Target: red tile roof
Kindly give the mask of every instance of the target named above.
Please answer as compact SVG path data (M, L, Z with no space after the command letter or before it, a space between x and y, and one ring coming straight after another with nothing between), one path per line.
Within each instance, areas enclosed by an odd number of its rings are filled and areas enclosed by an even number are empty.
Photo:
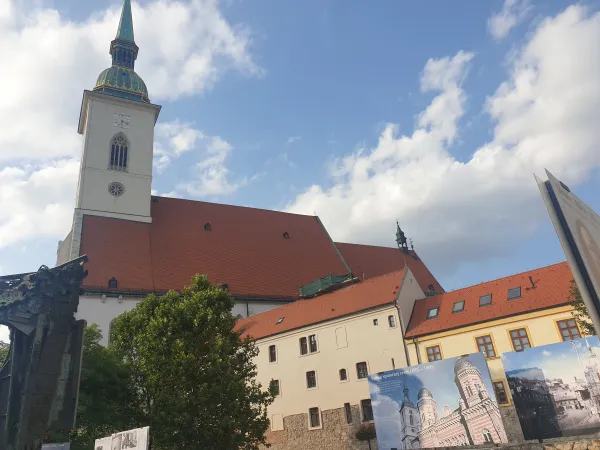
M357 277L367 279L396 271L402 270L405 265L409 267L423 291L429 291L429 285L433 285L436 292L444 292L444 290L420 258L415 252L411 252L407 255L397 248L364 245L347 243L335 243L349 266L353 274Z
M408 337L416 337L426 335L496 319L526 313L532 311L568 304L570 282L573 277L567 262L553 265L499 279L416 301L406 335ZM513 300L508 300L508 288L521 287L521 297ZM479 297L487 294L492 294L492 305L479 307ZM461 299L465 301L463 312L452 313L453 304ZM429 309L439 307L438 317L434 319L426 319ZM530 276L532 277L535 287L531 287Z
M405 269L361 282L328 294L305 300L301 300L258 314L239 320L234 329L242 332L242 337L249 335L256 339L262 338L311 325L394 302L405 275ZM278 324L278 320L283 317L283 321Z
M189 283L191 276L197 273L207 274L212 283L228 283L230 292L239 297L298 299L300 286L330 274L342 275L348 272L344 262L323 226L317 217L250 208L178 199L157 197L158 202L152 202L152 224L86 215L84 219L80 254L88 254L88 274L83 287L105 289L113 276L117 279L119 289L137 292L162 291L181 288ZM405 265L398 249L348 244L339 244L342 252L358 264L367 278L400 269ZM422 262L407 258L413 272L430 274ZM211 231L203 230L206 223L211 223ZM290 240L283 237L284 232L289 233Z

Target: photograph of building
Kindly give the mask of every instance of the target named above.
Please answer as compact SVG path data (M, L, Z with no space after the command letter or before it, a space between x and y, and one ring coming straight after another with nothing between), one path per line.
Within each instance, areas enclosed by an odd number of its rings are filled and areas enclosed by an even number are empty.
M502 361L505 368L508 383L525 439L533 439L596 433L600 432L600 340L595 336L527 349L523 352L510 352L502 355Z
M401 370L396 370L370 375L369 380L373 411L380 449L405 449L506 443L507 439L484 356L480 353L424 364Z

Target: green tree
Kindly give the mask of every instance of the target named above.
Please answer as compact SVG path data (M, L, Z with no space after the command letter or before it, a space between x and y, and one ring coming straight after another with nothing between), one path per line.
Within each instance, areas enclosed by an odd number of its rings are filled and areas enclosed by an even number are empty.
M115 432L126 430L139 426L141 410L137 404L137 396L131 384L131 373L129 367L113 352L101 345L102 334L97 325L93 324L84 330L84 342L76 427L70 434L71 446L72 450L87 450L93 448L95 439L110 435ZM64 442L70 440L59 432L48 437L51 442Z
M596 335L596 332L590 318L587 308L584 303L579 290L574 280L571 280L569 298L573 305L575 311L572 311L572 315L575 319L584 334L590 336Z
M194 448L209 448L214 450L255 449L265 441L264 434L268 427L267 408L274 397L255 380L256 366L252 360L259 352L251 338L241 339L239 333L232 331L236 320L231 314L235 299L224 289L210 284L205 276L196 276L182 292L171 291L160 298L150 295L133 309L115 320L110 344L132 368L132 379L146 414L146 425L150 426L153 449Z
M3 365L9 352L10 344L2 341L0 341L0 367Z

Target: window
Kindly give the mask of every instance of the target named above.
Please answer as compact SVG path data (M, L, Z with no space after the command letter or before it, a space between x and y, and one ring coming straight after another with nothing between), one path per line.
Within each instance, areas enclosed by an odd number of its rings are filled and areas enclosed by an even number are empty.
M125 188L123 184L118 182L111 182L108 187L108 192L113 196L118 197L123 195L124 194Z
M427 315L427 319L432 319L438 317L439 307L435 307L430 309L429 308Z
M283 234L283 238L286 239L290 239L290 236L288 232L284 232Z
M378 326L378 319L373 319L373 324L374 326Z
M208 232L212 231L212 227L210 223L206 223L204 226L204 230Z
M128 149L129 145L126 137L121 132L112 139L111 144L110 160L109 165L109 169L116 170L126 171L128 162Z
M567 341L577 339L581 337L578 327L574 319L567 319L563 320L557 321L557 325L563 341Z
M270 345L269 348L269 362L271 363L276 362L277 358L276 350L276 346L274 345Z
M487 358L495 358L496 355L493 343L490 335L484 335L486 336L477 337L476 340L478 351L484 353Z
M280 394L280 385L279 380L273 380L275 379L271 380L270 385L271 391L275 397L279 396Z
M306 355L308 352L308 348L307 339L306 337L302 337L299 341L300 345L300 354L302 355Z
M413 412L409 410L409 423L412 427L414 424Z
M348 377L347 376L347 372L345 368L343 368L339 370L339 375L340 381L347 381Z
M442 358L441 350L439 345L435 345L437 346L427 347L426 350L429 363L430 362L431 362L443 359Z
M368 377L368 370L367 363L365 362L360 362L356 364L357 376L358 379L363 379Z
M351 407L350 403L345 403L344 405L346 420L348 424L352 423L352 414Z
M372 408L371 401L370 399L364 399L366 400L361 400L361 407L363 419L363 422L371 421L375 420L373 418L373 412Z
M490 431L487 429L483 429L483 435L485 444L486 443L492 443L492 437Z
M307 373L306 371L306 376L307 388L316 388L317 385L316 380L316 372L314 371L308 371Z
M390 328L394 328L396 325L395 317L394 315L390 315L389 317L388 315L388 323Z
M310 335L309 338L309 344L310 352L312 353L317 352L317 344L316 335Z
M456 313L464 311L464 300L461 300L453 303L452 313Z
M487 295L480 296L479 302L479 306L486 306L491 304L492 302L492 294L485 294Z
M110 279L108 283L108 288L111 289L117 289L118 285L118 282L116 278L114 277Z
M520 328L522 329L511 330L509 333L512 343L514 350L518 352L531 347L529 339L527 332L525 328Z
M309 409L309 420L310 426L311 428L315 428L320 427L320 419L319 408L315 407Z
M508 396L506 390L504 383L504 381L495 381L494 380L493 385L497 400L499 404L509 404Z
M508 300L516 299L521 297L521 287L515 287L513 288L509 288L508 291Z

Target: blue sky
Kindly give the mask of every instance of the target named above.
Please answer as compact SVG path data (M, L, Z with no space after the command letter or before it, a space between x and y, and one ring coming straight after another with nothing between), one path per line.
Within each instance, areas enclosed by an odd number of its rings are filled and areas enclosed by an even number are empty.
M202 1L149 0L133 3L134 25L140 51L136 69L148 85L152 101L163 106L156 133L154 189L158 194L319 215L335 240L393 246L396 218L446 290L565 260L532 176L547 167L595 210L600 210L600 158L597 113L600 103L600 55L594 43L600 39L600 2L535 1L401 2L389 0L372 3L320 0L267 2L242 0ZM111 63L108 48L118 23L120 1L0 0L0 30L6 38L0 49L5 68L0 83L8 87L0 114L4 123L0 143L0 273L26 272L54 262L56 245L70 227L81 141L76 129L82 90L93 87L97 74Z

